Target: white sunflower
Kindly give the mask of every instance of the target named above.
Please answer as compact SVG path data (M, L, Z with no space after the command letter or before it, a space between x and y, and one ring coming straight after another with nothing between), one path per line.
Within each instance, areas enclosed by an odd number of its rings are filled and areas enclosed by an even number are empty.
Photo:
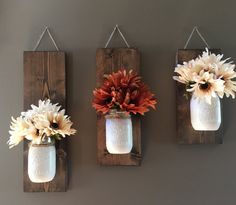
M175 72L178 73L178 76L174 76L173 78L181 83L186 84L186 89L188 92L192 92L194 96L200 98L204 98L209 103L211 103L211 97L216 97L217 95L222 98L225 93L226 97L232 96L235 99L236 85L236 81L231 80L236 77L236 72L234 71L235 65L231 62L226 62L230 59L223 60L223 55L219 54L210 53L206 47L206 51L203 52L202 55L195 59L188 62L183 63L183 65L179 65L175 68Z
M36 140L34 139L38 138L37 131L33 124L21 116L15 119L12 116L12 120L9 133L10 134L10 138L7 143L8 143L9 147L11 148L17 145L25 138L29 139L30 140Z
M58 106L58 102L57 104L52 104L50 100L48 99L44 101L40 100L39 99L38 106L32 105L31 106L32 109L25 112L22 112L21 115L26 118L28 119L32 119L36 116L50 112L56 113L60 110L61 106Z
M235 65L231 62L223 64L220 68L216 69L215 73L216 73L217 78L219 78L225 81L224 86L224 92L226 96L227 97L232 96L232 98L235 98L236 86L236 81L231 80L235 78L236 78L236 72L234 71Z
M20 117L16 118L17 119L12 118L12 120L9 133L10 133L10 138L7 142L10 148L14 147L22 141L22 140L27 139L35 143L39 144L44 137L55 137L55 139L60 139L67 136L75 134L76 130L72 128L72 123L67 115L65 115L65 110L60 110L60 106L57 104L52 104L49 100L43 101L39 100L38 106L31 105L31 109L25 112L22 112Z
M206 51L203 52L202 56L199 57L197 61L197 63L203 68L201 69L207 72L214 73L215 73L215 69L216 69L222 66L228 59L224 60L222 60L223 56L224 55L220 54L217 55L213 53L209 52L209 51L206 47Z
M178 76L174 76L173 79L181 83L189 85L190 84L193 82L193 77L199 73L202 69L203 68L199 65L198 65L196 60L192 60L188 62L184 62L183 65L178 64L174 72L178 73Z
M220 79L215 79L213 73L206 72L202 70L199 74L200 75L195 76L193 80L195 83L191 85L191 88L186 90L189 92L192 92L194 97L198 98L202 98L206 100L207 103L211 104L211 99L212 97L216 97L217 95L222 98L224 94L224 81Z
M45 115L48 121L48 126L45 128L43 132L48 136L54 136L58 138L62 137L65 138L67 134L68 136L76 133L76 130L72 128L71 128L73 124L70 119L66 114L65 116L65 110L63 110L59 111L61 112L55 113L50 112Z

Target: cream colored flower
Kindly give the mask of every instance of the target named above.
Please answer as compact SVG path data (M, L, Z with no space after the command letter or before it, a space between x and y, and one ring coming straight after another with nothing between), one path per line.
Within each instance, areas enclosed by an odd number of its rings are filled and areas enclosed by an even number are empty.
M223 64L220 68L216 69L215 73L216 73L217 78L219 78L225 81L224 86L224 92L226 96L227 97L232 96L232 98L235 98L236 86L236 81L231 80L235 78L236 78L236 72L234 71L235 65L230 62L228 63Z
M199 98L204 98L210 105L211 103L211 99L212 97L216 97L217 95L222 98L224 94L224 81L220 79L215 79L213 73L205 72L203 69L199 74L199 75L194 77L193 81L196 83L192 84L190 89L187 89L188 92L192 92L194 97Z
M28 129L28 131L25 137L26 139L32 141L34 143L38 144L40 141L43 135L42 130L36 128L35 125L32 124Z
M26 120L25 120L22 116L15 119L12 116L12 120L9 133L10 134L10 138L7 143L8 143L9 147L11 148L17 145L25 138L26 138L30 140L36 139L34 138L38 136L36 135L35 134L36 130L31 122Z
M65 110L60 111L60 106L57 104L51 104L50 100L42 101L40 99L38 106L31 105L32 109L21 113L21 116L16 119L12 118L12 121L9 132L11 136L7 143L11 149L18 144L25 138L34 142L35 143L40 143L43 137L54 137L59 140L62 137L66 137L66 135L71 135L76 133L76 130L71 128L72 123L67 115L65 115Z
M192 60L188 62L184 62L183 65L177 65L174 72L178 73L179 74L178 76L174 76L173 79L181 83L186 84L191 84L193 81L193 77L199 73L202 69L203 68L199 65L198 65L196 60Z
M65 115L65 110L61 110L60 112L56 113L47 113L47 115L46 116L49 124L48 125L44 130L44 132L47 136L60 135L60 136L65 138L67 134L68 135L72 135L76 133L76 130L72 128L71 128L73 123L72 123L67 115Z
M235 99L236 85L236 81L231 80L236 77L236 72L234 71L235 65L230 62L225 62L229 59L222 60L223 55L218 54L210 53L208 49L206 48L202 55L195 59L177 66L174 71L179 75L172 77L176 80L182 83L186 84L186 89L188 92L192 92L194 96L200 98L204 98L209 103L211 103L211 97L216 97L216 95L222 98L225 94L227 98L231 95Z
M40 130L44 130L45 128L49 127L50 124L46 116L47 116L47 113L43 113L45 114L39 114L34 116L33 120L32 120L34 125L36 129Z
M57 113L60 109L61 106L58 106L58 104L52 104L50 100L49 99L44 101L40 100L39 101L38 106L32 105L31 106L32 109L27 111L28 112L22 112L21 115L26 118L29 119L33 119L36 115L36 117L41 114L44 114L50 112Z
M208 49L206 47L206 51L203 52L202 56L200 56L197 60L197 64L203 68L201 69L207 72L214 73L215 73L215 69L216 69L222 66L228 59L224 60L222 60L223 56L224 55L220 54L217 55L213 53L210 53Z

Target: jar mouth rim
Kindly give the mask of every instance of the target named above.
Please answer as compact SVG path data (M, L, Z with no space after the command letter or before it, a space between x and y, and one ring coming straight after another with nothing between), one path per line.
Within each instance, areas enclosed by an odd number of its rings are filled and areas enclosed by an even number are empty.
M124 118L129 118L131 116L130 113L129 113L126 111L119 110L115 109L111 109L105 116L105 118L119 118L117 117Z
M32 147L45 147L54 146L55 144L54 143L44 144L43 144L29 143L29 146Z
M127 111L123 110L114 109L110 109L108 113L109 114L115 113L119 113L124 114L122 113L129 115L129 113Z
M55 141L52 137L48 137L48 140L46 141L40 140L39 142L35 142L33 141L29 142L28 146L29 144L29 146L40 147L54 146L55 145Z

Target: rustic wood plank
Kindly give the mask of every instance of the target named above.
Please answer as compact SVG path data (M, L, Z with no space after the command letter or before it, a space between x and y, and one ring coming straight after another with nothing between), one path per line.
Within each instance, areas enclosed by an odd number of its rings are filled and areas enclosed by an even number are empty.
M53 103L59 103L64 109L66 105L65 97L66 97L65 68L65 52L43 52L41 51L37 52L25 51L24 54L24 110L29 109L31 104L38 104L38 99L46 99L50 98ZM24 140L24 192L62 192L66 191L67 183L67 161L66 142L66 138L61 141L56 143L57 155L57 164L56 175L54 179L50 182L46 183L35 183L31 182L28 176L27 165L28 167L28 141Z
M99 165L130 165L137 166L141 164L141 125L139 116L132 116L133 132L133 148L130 154L111 154L107 152L105 141L105 119L103 115L97 115L97 157ZM127 70L131 69L139 73L140 65L140 54L137 49L121 48L101 48L97 49L96 58L97 82L97 86L99 86L103 83L104 77L103 79L104 74L108 74L114 71L118 71L122 67L126 68Z
M222 144L223 142L222 135L223 137L223 122L221 123L221 127L216 131L195 131L192 127L190 119L190 99L186 99L184 95L185 91L185 85L178 82L176 82L176 117L177 123L176 121L177 129L177 140L179 144ZM176 56L176 62L177 64L181 64L197 57L205 50L201 49L179 49ZM211 52L216 54L220 54L222 50L218 49L210 49ZM222 107L222 103L221 101L221 105Z

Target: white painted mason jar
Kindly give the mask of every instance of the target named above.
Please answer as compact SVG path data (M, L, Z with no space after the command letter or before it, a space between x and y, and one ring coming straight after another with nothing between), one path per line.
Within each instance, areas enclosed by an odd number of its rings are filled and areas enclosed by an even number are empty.
M112 110L105 116L106 120L106 147L109 153L114 154L126 154L131 152L133 145L133 138L132 123L131 116L125 112L122 111Z
M192 97L190 103L190 107L191 123L194 129L196 130L209 131L213 131L218 130L221 124L221 107L220 100L218 96L214 97L212 97L211 104L207 103L205 99L197 98L193 96Z
M54 140L53 142L49 136L46 141L41 142L40 144L36 144L32 143L29 145L28 160L28 175L31 181L35 183L42 183L52 181L55 176L56 172L56 152Z

